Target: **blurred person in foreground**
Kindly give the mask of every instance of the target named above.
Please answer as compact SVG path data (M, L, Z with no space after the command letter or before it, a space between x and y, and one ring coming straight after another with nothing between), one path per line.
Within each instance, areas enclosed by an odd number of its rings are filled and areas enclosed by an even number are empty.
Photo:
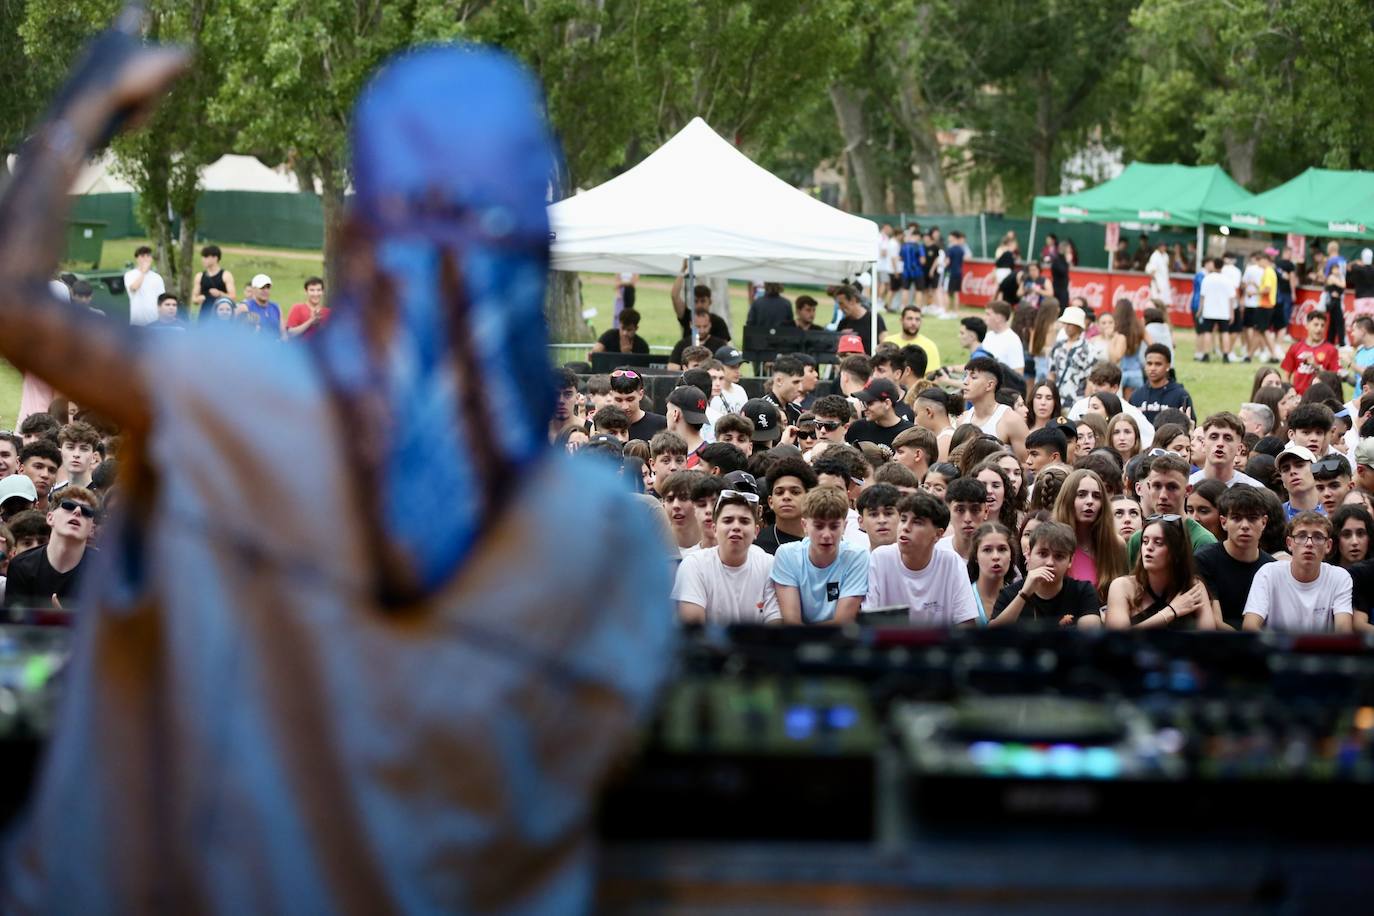
M68 187L86 159L127 119L136 123L191 63L181 51L140 46L138 11L125 10L116 29L97 38L45 122L35 129L0 206L0 354L119 424L127 442L121 514L107 522L78 600L81 621L62 708L38 788L0 879L0 910L21 911L279 912L288 910L573 912L591 908L591 798L661 678L671 627L666 565L653 547L650 521L604 463L558 459L546 440L555 395L545 365L542 304L549 253L545 197L555 158L536 84L503 53L436 46L398 57L375 74L359 98L353 120L354 198L341 235L342 274L328 325L299 347L276 347L273 336L228 331L132 337L129 330L51 305L46 281L61 253ZM301 454L313 454L312 474L289 473ZM439 111L433 97L463 98L464 105Z

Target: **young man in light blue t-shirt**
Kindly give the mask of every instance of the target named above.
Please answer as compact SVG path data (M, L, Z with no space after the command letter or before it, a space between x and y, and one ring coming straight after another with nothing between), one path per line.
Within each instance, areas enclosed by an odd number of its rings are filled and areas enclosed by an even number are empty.
M835 487L818 487L804 495L802 507L806 536L802 541L782 545L776 552L771 575L774 596L784 624L841 624L853 621L868 590L868 552L842 539L850 504L847 495Z

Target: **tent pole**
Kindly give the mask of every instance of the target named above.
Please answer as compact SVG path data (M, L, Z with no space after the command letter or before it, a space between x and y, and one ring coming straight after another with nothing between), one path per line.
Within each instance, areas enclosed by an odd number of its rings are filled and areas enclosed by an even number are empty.
M1196 244L1197 248L1193 273L1195 276L1203 261L1205 256L1204 249L1204 224L1199 223L1197 230L1197 240Z
M1025 257L1026 263L1030 263L1031 259L1034 258L1034 243L1036 235L1037 223L1037 218L1033 211Z
M986 220L986 213L980 211L979 218L981 241L981 257L987 259L987 243Z
M686 287L684 291L684 301L686 305L693 347L700 344L700 336L693 317L695 294L695 274L694 267L696 256L688 256L687 263L687 272Z
M876 294L877 287L876 262L872 262L869 269L870 285L870 344L868 356L872 356L878 345L878 298Z

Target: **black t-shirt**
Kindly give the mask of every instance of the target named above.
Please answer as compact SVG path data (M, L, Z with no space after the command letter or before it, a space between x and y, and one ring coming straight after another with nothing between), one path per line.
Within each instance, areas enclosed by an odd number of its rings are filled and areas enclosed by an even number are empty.
M791 301L781 296L772 296L764 295L755 300L750 306L746 318L746 326L769 328L793 324L793 307Z
M785 426L795 425L798 419L803 411L799 406L793 403L783 404L771 391L765 392L762 399L771 403L779 409L783 416Z
M682 364L682 354L684 349L692 345L690 335L678 341L669 357L668 362L680 365ZM701 341L698 345L707 348L714 354L719 348L727 345L728 341L711 335Z
M646 411L641 419L631 424L629 431L630 438L642 440L648 442L655 433L666 430L666 416Z
M1007 250L996 258L995 265L996 269L1005 269L1014 271L1015 267L1015 255L1011 250Z
M1282 294L1291 294L1294 275L1296 268L1292 261L1285 259L1277 259L1274 263L1277 280L1277 291Z
M1027 600L1018 618L1018 623L1031 621L1039 623L1055 624L1065 615L1071 615L1075 620L1088 615L1098 615L1102 604L1095 587L1090 583L1066 577L1059 593L1047 599L1033 593ZM1013 600L1024 585L1024 580L1003 587L1000 592L989 620L995 618Z
M910 421L902 420L890 427L882 427L872 421L865 419L860 419L851 424L846 433L846 441L852 444L866 441L891 447L896 436L905 430L913 427Z
M1227 553L1222 543L1207 544L1195 553L1194 558L1197 573L1206 585L1212 598L1220 603L1223 621L1238 630L1242 626L1244 610L1254 577L1260 567L1275 560L1272 556L1261 550L1255 563L1247 563L1236 560Z
M728 323L720 316L712 312L710 336L729 342L731 338L731 334ZM685 338L690 336L690 323L693 310L689 308L677 317Z
M75 593L86 561L94 549L88 549L77 566L65 573L58 573L48 562L45 545L31 549L13 558L9 563L3 607L8 608L52 608L51 597L55 593L66 607L67 598Z
M773 556L781 545L801 541L803 537L792 535L779 529L774 525L763 528L754 544Z
M1051 283L1056 298L1060 301L1061 307L1065 307L1069 297L1070 266L1063 254L1056 253L1050 261Z
M1021 297L1018 276L1013 269L1000 283L998 287L998 295L1001 301L1013 304L1018 303Z
M619 331L613 328L603 333L598 340L606 352L623 352L620 343ZM650 347L645 339L636 334L633 343L632 352L646 354L651 352Z
M1353 291L1354 298L1358 299L1369 298L1374 298L1374 267L1359 262L1349 267L1347 274L1347 284Z
M873 350L871 333L872 329L872 318L870 313L867 309L860 318L843 318L836 327L836 331L841 334L848 333L855 333L860 337L866 354L872 355ZM886 331L885 322L880 314L877 319L877 327L880 335Z
M1352 604L1354 609L1369 612L1374 606L1374 559L1369 559L1345 567L1352 577Z

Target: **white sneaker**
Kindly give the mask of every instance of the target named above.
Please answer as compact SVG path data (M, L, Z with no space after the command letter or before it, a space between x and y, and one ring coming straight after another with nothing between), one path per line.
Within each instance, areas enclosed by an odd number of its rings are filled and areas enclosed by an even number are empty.
M1243 363L1243 358L1238 356L1234 353L1227 353L1225 359L1227 363Z

